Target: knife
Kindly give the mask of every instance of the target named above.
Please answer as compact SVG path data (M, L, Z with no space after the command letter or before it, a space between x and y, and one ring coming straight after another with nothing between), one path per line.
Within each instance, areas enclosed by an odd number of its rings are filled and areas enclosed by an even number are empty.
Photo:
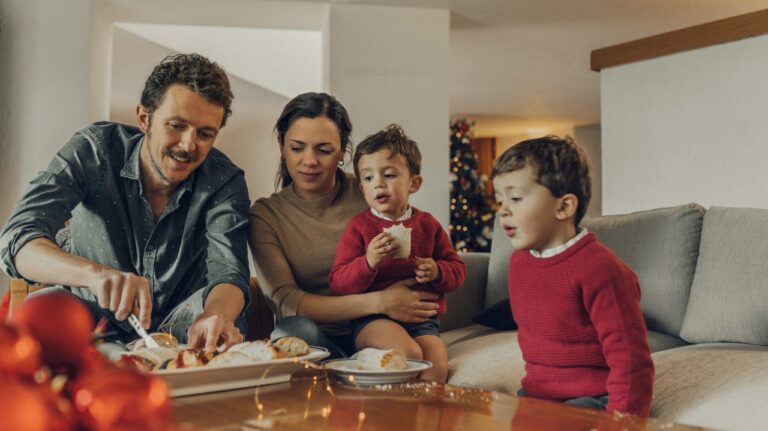
M158 348L159 344L151 337L141 325L138 319L134 314L130 314L127 319L133 328L137 333L144 340L145 346L152 348Z

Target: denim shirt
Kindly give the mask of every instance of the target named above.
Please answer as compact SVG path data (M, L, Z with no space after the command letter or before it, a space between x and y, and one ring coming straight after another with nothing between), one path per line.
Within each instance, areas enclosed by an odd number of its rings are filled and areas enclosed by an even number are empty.
M243 171L235 165L220 151L212 149L205 160L171 195L165 210L156 223L142 188L140 173L139 152L144 136L136 127L107 122L99 122L79 131L55 156L46 170L39 173L26 190L0 235L0 254L2 269L12 277L21 278L14 261L16 254L30 240L44 236L54 242L56 234L69 219L70 242L67 251L118 270L142 275L148 279L153 300L152 323L153 328L175 306L200 289L204 289L203 302L214 286L220 283L232 283L242 290L247 305L250 301L247 256L248 213L249 199ZM98 301L89 289L73 288L72 292L89 301Z

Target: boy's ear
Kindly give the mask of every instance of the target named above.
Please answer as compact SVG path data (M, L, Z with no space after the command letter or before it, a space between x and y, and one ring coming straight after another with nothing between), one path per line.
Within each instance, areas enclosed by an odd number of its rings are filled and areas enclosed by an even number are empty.
M559 220L566 220L575 216L578 205L578 199L573 193L567 193L559 199L559 204L556 213L556 218Z
M423 177L420 175L415 175L411 177L411 185L409 191L411 193L416 193L420 188L423 182Z
M136 108L137 122L141 131L146 134L149 127L149 114L144 107L139 103Z

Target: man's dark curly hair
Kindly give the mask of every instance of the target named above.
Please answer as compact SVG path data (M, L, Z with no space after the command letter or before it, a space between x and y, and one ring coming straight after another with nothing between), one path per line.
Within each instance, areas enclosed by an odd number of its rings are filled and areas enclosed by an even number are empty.
M363 141L359 143L356 149L353 160L355 174L359 178L360 176L358 166L360 160L362 156L380 151L386 149L390 151L390 157L397 155L402 155L405 159L411 175L420 175L421 162L422 158L420 151L416 143L408 137L402 128L396 124L390 124L386 128L367 137Z
M552 195L559 198L568 193L575 195L578 200L575 222L577 227L586 212L591 196L591 184L588 161L585 152L568 136L562 138L552 135L523 141L507 149L494 163L492 174L493 178L503 174L519 170L529 166L535 171L536 182L550 190Z
M224 108L224 113L221 124L223 128L227 119L231 114L231 105L233 97L228 78L224 70L217 64L198 54L172 54L165 57L153 70L146 82L141 97L141 104L149 114L150 122L153 113L162 102L168 88L175 84L180 84L195 92L210 102Z

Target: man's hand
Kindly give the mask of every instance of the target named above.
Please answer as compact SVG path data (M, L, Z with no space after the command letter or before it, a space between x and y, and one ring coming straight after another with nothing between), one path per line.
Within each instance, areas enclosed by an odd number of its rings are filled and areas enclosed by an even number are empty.
M216 350L220 352L226 351L230 346L243 342L243 336L240 331L233 322L219 315L209 315L204 312L198 316L190 326L188 332L188 347L193 349L198 348L204 348L206 352L212 352Z
M115 313L115 317L121 321L127 318L130 313L136 314L144 328L148 329L151 323L152 301L148 279L132 273L119 271L110 268L102 267L96 271L95 276L87 285L97 298L100 306Z
M410 287L417 284L416 280L412 278L394 284L384 290L377 293L380 299L379 312L386 315L392 319L404 322L417 323L426 321L427 319L436 315L439 307L436 301L439 295L429 292L411 290Z
M396 254L399 249L399 243L394 241L390 233L386 232L382 232L375 236L370 242L366 252L366 260L370 270L375 271L382 262L387 258Z
M416 281L419 283L426 283L434 281L439 281L440 277L440 269L436 262L431 258L416 258L416 271L415 269Z

